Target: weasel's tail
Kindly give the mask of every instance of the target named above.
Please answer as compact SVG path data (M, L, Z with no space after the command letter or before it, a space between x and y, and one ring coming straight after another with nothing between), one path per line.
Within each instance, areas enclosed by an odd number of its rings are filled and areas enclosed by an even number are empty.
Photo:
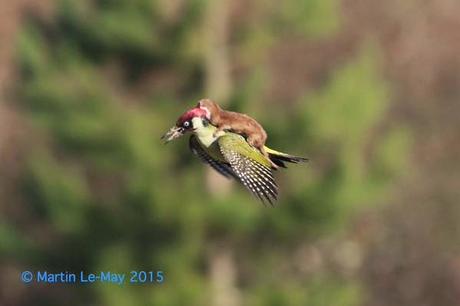
M306 162L308 161L308 158L301 157L290 155L289 154L280 152L269 148L265 146L264 148L265 150L268 154L271 161L278 166L285 168L286 168L285 162L293 163Z

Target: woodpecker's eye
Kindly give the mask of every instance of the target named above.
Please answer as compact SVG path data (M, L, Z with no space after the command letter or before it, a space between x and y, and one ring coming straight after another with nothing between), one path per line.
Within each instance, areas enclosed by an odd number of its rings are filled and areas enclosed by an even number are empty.
M190 126L190 122L189 121L185 121L183 124L184 129L185 128L188 128Z

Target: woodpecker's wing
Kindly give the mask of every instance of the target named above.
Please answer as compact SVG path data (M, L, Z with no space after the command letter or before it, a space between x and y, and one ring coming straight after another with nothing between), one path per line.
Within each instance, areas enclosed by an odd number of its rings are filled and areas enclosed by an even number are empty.
M242 136L232 133L226 133L217 140L222 154L229 164L241 183L250 191L255 195L265 204L265 199L272 205L277 199L278 191L278 187L274 179L270 162L256 149L250 146Z
M189 147L192 152L200 158L200 160L209 165L215 170L227 178L235 178L238 182L239 180L238 176L234 172L228 163L224 163L213 158L205 151L195 135L191 135L189 142Z

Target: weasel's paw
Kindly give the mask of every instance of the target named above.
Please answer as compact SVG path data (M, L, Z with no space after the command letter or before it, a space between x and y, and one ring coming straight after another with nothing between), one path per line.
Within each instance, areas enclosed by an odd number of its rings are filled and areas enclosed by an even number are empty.
M218 137L222 136L226 133L224 131L220 130L216 130L213 134L214 139L216 137Z

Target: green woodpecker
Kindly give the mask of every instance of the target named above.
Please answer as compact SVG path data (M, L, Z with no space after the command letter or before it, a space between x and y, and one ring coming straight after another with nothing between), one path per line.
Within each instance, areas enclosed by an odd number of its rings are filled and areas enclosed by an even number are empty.
M196 155L204 162L208 164L215 170L227 178L232 178L241 183L264 203L267 201L272 205L277 200L278 192L278 186L274 179L272 162L278 166L286 168L285 162L297 163L307 161L306 158L298 157L276 151L265 146L264 149L268 154L268 158L257 149L250 145L243 136L232 132L218 131L216 127L212 125L206 117L206 111L199 108L195 108L186 112L177 120L176 125L169 130L162 138L167 142L177 138L188 132L192 132L189 142L189 146L192 152Z

